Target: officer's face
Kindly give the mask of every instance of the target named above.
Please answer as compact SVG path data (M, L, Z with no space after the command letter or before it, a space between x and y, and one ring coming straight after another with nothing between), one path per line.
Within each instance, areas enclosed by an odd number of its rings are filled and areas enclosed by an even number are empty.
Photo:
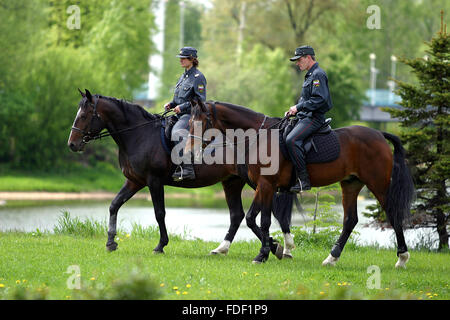
M190 60L186 58L180 58L180 63L181 67L186 68L190 68L193 64L194 63Z
M306 70L309 65L309 62L307 58L310 56L301 56L296 62L296 64L299 68L302 71Z

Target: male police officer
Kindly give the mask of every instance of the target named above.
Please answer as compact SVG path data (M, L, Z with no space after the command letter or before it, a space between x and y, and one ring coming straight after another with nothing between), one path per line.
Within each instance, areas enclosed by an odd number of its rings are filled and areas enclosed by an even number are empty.
M181 67L185 68L185 72L181 76L178 81L175 88L173 100L164 106L166 110L173 109L179 119L174 126L172 130L172 137L178 137L182 136L183 140L180 143L186 144L186 136L184 136L188 129L191 110L190 100L196 96L200 98L204 103L206 100L206 79L202 73L197 68L198 65L197 50L191 47L183 47L176 57L180 58L180 63ZM178 166L173 176L173 180L195 179L195 172L192 164L183 163L181 166Z
M326 73L321 69L315 59L315 54L313 48L309 46L301 46L296 49L294 57L290 58L290 61L294 61L301 71L306 71L305 80L302 87L301 97L296 105L291 107L285 114L297 115L299 121L287 137L286 142L290 156L296 170L297 178L297 183L291 188L291 192L299 192L311 189L308 172L306 168L305 153L303 146L305 139L322 126L325 120L325 113L332 108L332 104L328 86L328 81Z

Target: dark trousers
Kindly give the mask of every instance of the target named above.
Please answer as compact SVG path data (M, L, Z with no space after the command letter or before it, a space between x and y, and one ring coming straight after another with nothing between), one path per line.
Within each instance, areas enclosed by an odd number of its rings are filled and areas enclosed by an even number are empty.
M314 132L320 128L323 124L323 119L310 117L300 118L300 119L296 125L288 135L286 139L286 144L289 154L297 172L301 172L306 171L306 164L305 159L306 155L303 146L304 141Z

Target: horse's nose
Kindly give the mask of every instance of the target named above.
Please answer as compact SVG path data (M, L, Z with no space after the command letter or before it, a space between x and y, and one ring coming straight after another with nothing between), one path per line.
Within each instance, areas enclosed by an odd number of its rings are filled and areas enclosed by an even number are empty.
M72 142L69 143L69 148L74 152L78 151L77 150L76 145Z

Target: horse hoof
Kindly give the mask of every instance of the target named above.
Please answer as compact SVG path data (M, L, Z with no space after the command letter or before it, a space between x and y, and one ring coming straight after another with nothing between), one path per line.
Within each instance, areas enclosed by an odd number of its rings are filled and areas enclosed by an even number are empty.
M293 256L290 254L283 254L283 259L293 259Z
M284 247L279 244L277 244L277 247L274 254L280 261L283 257L283 255Z
M216 249L211 251L210 251L209 255L227 255L228 251L223 251L223 252Z
M259 264L263 263L267 261L269 257L269 253L264 253L260 252L253 260L252 263L255 264Z
M395 263L395 268L405 268L406 270L406 264L408 261L410 257L410 256L409 252L405 251L407 252L401 253L398 256L398 260L396 264Z
M153 252L153 254L157 255L160 254L164 254L164 251L162 250L158 250L154 249Z
M339 260L339 256L338 258L334 257L330 254L329 255L322 263L322 266L335 266L338 260Z
M215 255L220 254L227 255L228 252L231 244L231 242L227 240L224 240L217 248L211 251L210 250L210 255Z
M106 249L109 253L110 252L117 250L118 244L115 242L111 243L113 244L108 244L106 245Z

